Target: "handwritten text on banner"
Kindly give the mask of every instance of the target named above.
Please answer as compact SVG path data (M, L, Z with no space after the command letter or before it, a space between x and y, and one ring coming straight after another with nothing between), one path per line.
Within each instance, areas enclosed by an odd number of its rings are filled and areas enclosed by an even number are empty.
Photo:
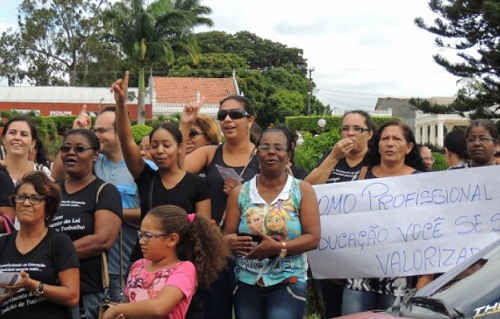
M314 186L318 199L320 211L322 233L319 247L308 254L314 278L355 278L404 276L444 272L463 261L479 250L500 237L500 165L470 169L461 169L388 178L383 178L343 183L318 185Z

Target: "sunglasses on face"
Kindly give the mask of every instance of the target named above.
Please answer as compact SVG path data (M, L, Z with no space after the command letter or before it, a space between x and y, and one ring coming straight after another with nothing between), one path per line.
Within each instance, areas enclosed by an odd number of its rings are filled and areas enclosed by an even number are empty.
M63 146L61 147L60 148L60 152L63 153L68 153L73 149L75 153L82 153L88 150L95 150L94 148L82 146L73 146L75 147L67 146Z
M198 135L204 135L204 133L202 132L197 131L196 129L192 128L189 133L189 137L193 138L194 137Z
M217 114L217 117L219 121L224 121L226 117L227 116L228 116L233 120L237 119L241 119L245 117L250 117L250 114L246 111L242 109L230 109L228 110L219 110Z

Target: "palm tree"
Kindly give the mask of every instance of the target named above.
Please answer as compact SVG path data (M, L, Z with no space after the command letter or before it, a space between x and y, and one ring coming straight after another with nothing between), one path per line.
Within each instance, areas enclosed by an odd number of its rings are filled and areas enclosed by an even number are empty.
M201 25L213 26L212 20L203 16L211 13L213 11L208 7L200 5L200 0L157 0L146 7L143 0L126 0L115 3L107 13L107 17L111 23L112 29L110 39L119 45L126 56L139 66L139 75L138 116L138 124L144 124L145 110L145 68L155 63L164 63L168 65L173 64L176 54L188 54L196 63L197 45L193 32L194 27Z

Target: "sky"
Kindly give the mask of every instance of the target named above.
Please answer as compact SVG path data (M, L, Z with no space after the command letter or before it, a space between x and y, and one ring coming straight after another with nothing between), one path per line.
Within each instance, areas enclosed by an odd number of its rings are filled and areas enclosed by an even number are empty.
M437 17L428 7L428 0L226 0L201 0L201 4L210 7L213 12L210 16L216 26L212 28L196 28L197 32L213 30L222 31L233 34L239 31L248 31L264 39L302 49L309 69L314 69L311 75L315 85L314 95L326 105L343 110L358 109L373 110L379 97L407 98L412 97L428 98L438 96L453 97L458 89L456 84L457 78L435 63L432 56L439 53L453 60L456 54L452 51L443 51L434 44L434 35L417 27L412 20L417 17L422 17L429 24ZM16 27L17 8L21 0L0 0L2 7L0 14L0 33L9 26Z

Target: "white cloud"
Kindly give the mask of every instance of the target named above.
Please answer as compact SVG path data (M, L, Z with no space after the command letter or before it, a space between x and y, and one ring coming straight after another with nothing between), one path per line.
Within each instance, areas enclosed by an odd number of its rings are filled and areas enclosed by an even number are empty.
M215 27L211 29L201 28L196 31L218 30L233 34L245 30L255 34L259 37L302 49L310 67L314 67L313 78L316 85L315 93L320 100L333 107L348 108L362 107L373 110L378 96L417 97L452 96L458 91L455 83L457 79L435 63L432 54L440 53L434 44L434 35L416 27L413 19L422 16L427 23L432 23L435 16L428 8L428 0L254 0L205 0L200 3L212 8L213 14L209 17L215 22ZM4 31L7 25L15 26L19 0L15 0L4 6L0 14L0 31ZM453 57L455 52L444 52L447 57Z

